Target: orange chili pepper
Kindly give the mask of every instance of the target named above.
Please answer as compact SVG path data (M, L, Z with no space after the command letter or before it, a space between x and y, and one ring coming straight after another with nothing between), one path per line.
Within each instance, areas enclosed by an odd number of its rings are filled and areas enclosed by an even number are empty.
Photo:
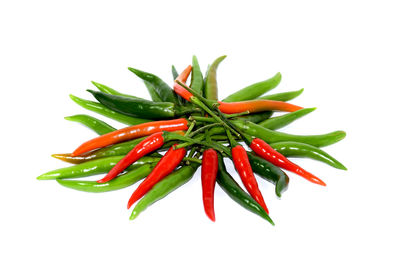
M248 111L251 113L254 113L271 110L293 112L302 109L302 107L298 106L288 103L280 101L266 100L251 100L249 101L233 102L227 103L219 101L217 102L220 104L218 107L221 112L228 114L240 113Z

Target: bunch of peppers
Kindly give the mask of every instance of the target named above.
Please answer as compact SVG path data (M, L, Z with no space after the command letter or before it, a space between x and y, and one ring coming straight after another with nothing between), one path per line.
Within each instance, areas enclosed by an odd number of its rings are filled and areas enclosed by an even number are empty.
M149 206L189 181L201 165L202 198L205 213L211 221L215 221L214 202L214 191L216 182L234 201L274 225L259 187L255 174L275 185L275 193L279 198L288 187L289 177L283 170L294 173L318 185L326 186L322 180L289 160L290 157L305 157L317 160L339 169L347 170L342 164L320 148L337 142L345 137L345 132L339 131L318 135L296 135L280 132L276 130L312 112L315 108L304 108L286 102L300 95L303 90L263 95L280 84L281 76L280 72L269 79L248 86L230 95L221 101L218 100L217 69L225 56L219 57L210 65L204 78L196 57L194 55L191 64L179 74L172 65L173 85L171 87L156 75L132 68L128 69L143 80L153 101L121 93L103 84L92 82L98 91L88 90L98 102L86 100L70 95L71 99L84 108L128 125L126 128L116 129L104 122L88 115L76 115L65 118L83 124L96 132L99 136L83 143L71 153L51 155L56 158L75 165L41 174L37 179L42 180L54 179L63 186L77 190L88 192L105 192L125 188L143 179L139 186L133 192L127 203L128 210L135 203L130 219L134 219ZM226 170L224 159L231 159L244 188L244 190ZM104 175L101 179L94 181L71 179L100 174ZM279 112L285 112L276 116L271 116ZM189 86L186 82L191 77Z

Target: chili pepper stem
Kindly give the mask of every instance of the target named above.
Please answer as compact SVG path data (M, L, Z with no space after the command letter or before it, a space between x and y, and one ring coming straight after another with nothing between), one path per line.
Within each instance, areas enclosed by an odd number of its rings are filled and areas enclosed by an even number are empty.
M188 136L193 129L196 123L196 121L194 120L190 123L189 127L184 136Z

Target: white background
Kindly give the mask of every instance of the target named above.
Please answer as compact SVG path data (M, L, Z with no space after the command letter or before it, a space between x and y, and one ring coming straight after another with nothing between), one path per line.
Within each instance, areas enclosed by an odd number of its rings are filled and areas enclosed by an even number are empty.
M109 1L1 1L0 8L1 167L0 266L207 266L252 266L359 266L369 263L375 266L399 266L399 162L398 99L400 87L399 9L395 1L331 1L239 1ZM203 211L199 173L187 184L150 208L134 221L129 221L126 203L133 188L102 194L89 194L63 188L53 181L37 181L35 177L44 172L67 165L50 157L52 153L69 152L83 141L96 136L93 132L62 117L80 113L93 114L77 106L67 97L71 93L90 100L85 88L93 88L89 81L94 80L124 92L147 97L147 93L141 81L127 70L128 65L150 71L171 82L170 67L174 63L180 71L189 64L193 54L197 55L203 71L217 57L224 54L229 55L219 68L218 77L221 98L247 85L268 78L280 70L283 80L273 93L305 88L305 93L292 102L307 107L319 107L316 111L281 131L300 134L315 134L344 129L348 135L343 141L325 149L348 167L349 171L340 171L318 162L305 159L294 160L321 178L329 185L325 188L311 184L292 173L290 187L280 200L275 197L272 185L260 179L259 184L276 225L272 226L236 204L217 186L215 194L216 223L209 222ZM106 119L116 127L123 126Z

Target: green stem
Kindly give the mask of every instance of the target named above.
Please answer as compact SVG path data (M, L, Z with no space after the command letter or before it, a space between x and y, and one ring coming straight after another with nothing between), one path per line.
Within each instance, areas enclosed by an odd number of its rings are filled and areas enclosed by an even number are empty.
M212 123L214 124L209 124L204 126L200 128L195 131L194 131L189 135L187 136L190 137L191 137L201 132L207 130L205 129L211 128L215 126L221 125L221 123Z
M193 129L196 123L195 119L194 121L191 122L189 127L184 136L188 136Z

